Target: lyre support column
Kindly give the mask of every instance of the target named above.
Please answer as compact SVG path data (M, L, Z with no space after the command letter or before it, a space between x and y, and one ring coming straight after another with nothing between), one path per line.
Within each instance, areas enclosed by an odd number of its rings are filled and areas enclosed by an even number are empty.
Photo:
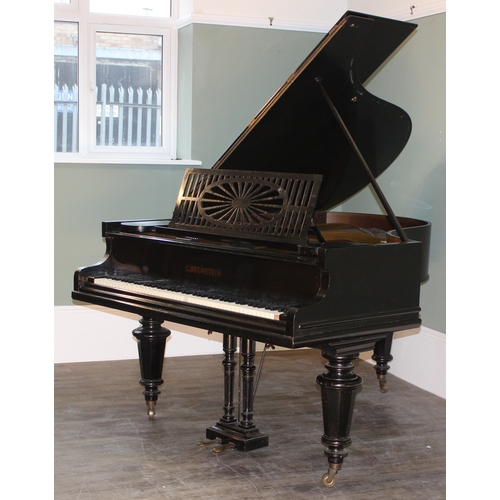
M221 419L222 422L229 423L233 423L237 421L236 417L234 414L234 390L235 368L237 364L234 356L236 349L236 337L228 335L223 335L223 349L225 356L222 363L224 368L224 413Z
M393 337L393 333L389 333L385 338L375 343L374 349L374 353L371 358L376 362L375 368L379 382L380 391L384 393L388 391L387 374L390 367L388 363L393 360L393 356L391 354L392 343Z
M254 382L255 366L254 362L255 354L255 341L246 339L242 339L241 344L241 354L243 361L240 368L242 377L242 399L241 418L239 424L243 429L250 429L255 427L253 420L253 406Z
M138 346L141 376L139 383L145 387L143 394L145 398L148 409L149 418L154 418L156 402L160 393L158 386L163 384L162 373L164 359L166 340L171 333L168 329L161 327L162 321L147 317L143 317L140 321L142 326L133 330L133 334L136 338L138 342Z
M321 441L328 448L324 451L328 458L329 470L323 477L323 484L329 487L335 485L335 475L341 468L344 459L347 455L346 449L352 441L349 435L356 393L362 383L362 379L357 375L353 373L354 366L351 362L359 357L359 354L342 355L336 354L335 350L322 350L322 356L328 360L326 367L328 371L315 379L321 388L324 429L324 434Z

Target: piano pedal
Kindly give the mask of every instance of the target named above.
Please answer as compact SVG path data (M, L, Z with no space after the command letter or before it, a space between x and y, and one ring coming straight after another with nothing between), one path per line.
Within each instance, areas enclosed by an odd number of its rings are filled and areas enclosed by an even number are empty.
M230 442L228 443L222 443L221 439L215 439L217 440L205 441L200 441L197 446L210 446L215 445L212 449L211 451L218 454L223 452L228 449L233 449L235 448L235 444Z
M231 442L224 444L221 443L216 446L212 449L212 452L218 454L223 453L225 450L230 449L235 449L235 444Z
M219 439L215 439L217 440L203 441L203 440L197 443L197 445L201 447L206 446L210 446L216 444L221 444L221 440Z

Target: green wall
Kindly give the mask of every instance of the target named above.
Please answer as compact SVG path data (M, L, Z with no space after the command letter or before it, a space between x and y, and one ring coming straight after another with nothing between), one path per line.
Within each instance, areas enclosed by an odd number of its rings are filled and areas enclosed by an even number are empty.
M315 33L196 24L179 30L179 48L178 157L203 161L204 167L211 167L266 102L316 45L323 35ZM104 248L100 231L101 220L166 217L171 215L185 166L137 166L56 164L55 169L55 305L71 305L72 274L77 267L95 263L103 256ZM443 67L438 74L421 72L441 65L444 48L444 14L418 20L419 32L396 57L402 58L397 70L392 70L389 63L371 83L369 88L377 95L379 89L404 100L404 104L389 96L387 100L403 105L413 118L414 106L421 116L414 125L414 141L409 152L410 160L394 166L406 181L400 190L428 205L423 177L429 174L428 140L426 120L442 122L441 108L426 111L419 109L427 97L428 87L434 87L439 96L444 93ZM444 332L444 304L442 276L436 272L429 283L424 286L426 304L422 313L425 325ZM398 214L420 216L413 206L395 203L394 209ZM370 202L362 196L349 202L349 210L362 211ZM429 210L425 213L440 230L444 223L444 214ZM444 180L438 175L432 188L437 198L444 189ZM392 165L383 182L391 184ZM444 245L444 240L437 237L434 242ZM434 247L434 258L442 251Z

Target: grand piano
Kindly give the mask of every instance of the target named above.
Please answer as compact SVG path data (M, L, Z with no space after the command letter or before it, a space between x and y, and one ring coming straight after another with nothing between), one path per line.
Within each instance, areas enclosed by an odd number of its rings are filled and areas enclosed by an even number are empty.
M351 443L350 428L356 393L363 382L352 365L362 351L372 351L381 391L386 391L393 332L419 327L419 296L421 283L427 280L430 231L429 222L395 215L376 180L403 150L411 133L411 120L405 111L370 94L362 85L414 31L417 25L348 11L255 117L211 169L187 169L171 216L158 219L102 222L102 233L107 246L104 258L96 264L75 271L73 299L139 315L141 324L132 332L138 342L142 384L149 417L153 419L161 385L166 341L171 333L162 322L183 324L222 334L223 344L222 416L206 430L206 438L245 452L269 445L269 436L259 431L252 414L258 371L255 365L256 342L293 349L305 347L319 349L326 362L326 370L315 379L321 388L324 432L321 439L329 466L322 479L324 486L332 487ZM332 210L369 184L385 210L385 215L347 213ZM235 378L241 377L240 413L235 415Z

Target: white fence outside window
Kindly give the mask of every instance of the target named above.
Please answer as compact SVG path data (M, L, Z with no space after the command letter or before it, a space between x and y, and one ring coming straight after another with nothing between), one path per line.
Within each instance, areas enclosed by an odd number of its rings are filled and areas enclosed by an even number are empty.
M60 90L56 84L54 87L54 152L78 152L78 86L74 85L70 90L66 84Z
M121 86L116 89L103 83L96 91L96 146L134 146L157 147L161 146L161 91L157 89L154 93L150 88L145 91L140 87L125 89ZM71 89L65 84L61 89L55 84L54 89L54 152L78 152L78 86L74 85Z

